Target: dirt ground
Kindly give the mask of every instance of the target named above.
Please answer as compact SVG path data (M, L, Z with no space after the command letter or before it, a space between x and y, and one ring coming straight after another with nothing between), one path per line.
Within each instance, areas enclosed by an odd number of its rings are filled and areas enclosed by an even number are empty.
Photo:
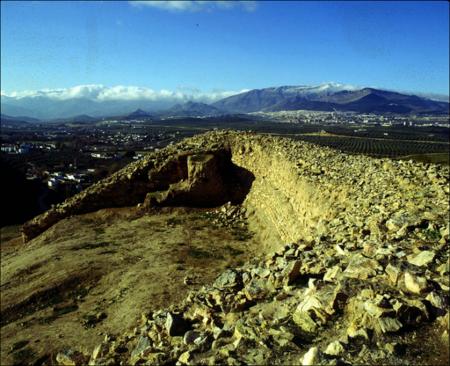
M244 226L227 228L214 224L211 219L212 211L197 209L162 209L158 214L140 213L136 208L103 209L97 212L64 219L27 244L22 244L18 226L2 228L1 249L1 364L27 363L52 364L57 351L64 346L83 347L90 352L93 344L99 343L106 334L117 334L134 326L142 314L180 301L191 290L211 281L225 268L238 266L258 252L258 243Z

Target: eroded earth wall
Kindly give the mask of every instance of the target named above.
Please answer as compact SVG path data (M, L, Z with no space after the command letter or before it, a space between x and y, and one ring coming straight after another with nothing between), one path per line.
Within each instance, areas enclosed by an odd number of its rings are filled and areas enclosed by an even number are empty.
M445 218L448 211L448 167L436 165L425 166L406 161L397 161L341 154L333 150L287 139L256 135L249 133L215 132L198 136L149 155L140 161L131 164L113 175L23 225L24 240L28 241L58 221L71 215L89 212L108 207L132 206L143 202L149 193L163 195L179 191L186 195L190 187L197 187L187 178L187 157L192 155L225 154L231 155L232 162L252 176L249 183L238 182L230 191L245 190L244 184L252 185L244 202L254 227L266 243L294 242L300 239L308 241L332 236L337 240L356 240L377 241L402 235L402 231L410 230L419 225ZM225 199L232 200L232 192L225 196L222 182L217 192ZM228 179L227 185L231 186L238 177L230 179L228 170L219 180ZM183 201L171 199L181 205ZM192 200L185 205L196 204Z
M259 216L261 221L276 229L283 242L294 242L301 238L307 241L323 238L332 238L337 241L359 241L364 240L368 243L401 238L407 231L419 226L426 226L431 222L447 222L448 208L448 167L437 165L425 165L407 161L396 161L389 159L375 159L363 156L354 156L338 153L334 150L285 139L259 136L240 136L232 135L232 155L234 163L251 171L256 177L245 203Z

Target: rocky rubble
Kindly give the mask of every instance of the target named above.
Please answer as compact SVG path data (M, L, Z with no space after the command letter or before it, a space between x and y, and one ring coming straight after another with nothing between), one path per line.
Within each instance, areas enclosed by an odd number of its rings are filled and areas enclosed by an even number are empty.
M143 314L141 324L132 331L116 337L107 336L104 342L95 348L88 361L90 365L121 364L243 364L367 364L374 363L403 364L411 362L407 355L414 351L412 339L435 326L434 338L426 341L436 343L436 348L444 350L448 340L448 270L440 274L437 265L415 266L403 259L396 262L399 274L394 284L389 273L391 264L364 254L362 249L353 250L343 257L329 242L321 241L311 245L303 242L287 245L277 252L255 260L239 268L227 270L218 276L215 282L191 293L182 303L171 308ZM426 279L428 285L421 291L411 291L408 287L409 277ZM436 251L436 255L441 256L444 263L449 263L448 252L444 248ZM360 263L360 271L354 269L354 263ZM331 268L329 261L334 258Z
M122 364L283 364L444 364L448 362L449 290L449 224L448 219L449 167L341 154L332 150L286 139L231 132L214 132L192 138L139 161L55 209L62 218L78 207L85 207L92 197L109 197L112 191L119 196L121 187L139 177L142 190L138 199L128 201L117 199L117 204L142 204L148 193L173 189L181 181L177 178L167 186L154 187L154 171L161 172L184 152L198 154L223 148L230 152L231 161L247 178L239 181L251 184L239 211L230 205L212 219L227 225L228 216L234 222L247 220L252 231L261 236L261 256L241 266L221 273L214 282L194 291L182 302L164 309L149 309L135 329L108 336L88 354L84 354L83 362L93 365ZM62 351L57 359L60 364L80 364L80 351L72 344L72 352ZM48 225L45 216L35 219L29 226L41 230ZM170 169L163 174L173 177Z

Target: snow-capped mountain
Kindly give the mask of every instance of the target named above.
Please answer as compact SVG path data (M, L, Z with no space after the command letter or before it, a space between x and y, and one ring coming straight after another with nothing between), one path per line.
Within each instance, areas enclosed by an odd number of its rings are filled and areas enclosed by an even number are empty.
M299 86L284 86L276 88L287 94L293 94L306 96L313 95L328 95L336 93L340 91L344 91L345 90L350 91L362 89L362 88L348 84L344 84L332 82L326 83L315 86L309 86L305 85Z
M263 111L298 110L302 109L307 110L330 111L336 110L369 113L448 113L448 103L435 101L426 98L384 90L336 83L327 83L316 86L285 86L257 89L225 98L212 104L219 109L232 113L245 113Z

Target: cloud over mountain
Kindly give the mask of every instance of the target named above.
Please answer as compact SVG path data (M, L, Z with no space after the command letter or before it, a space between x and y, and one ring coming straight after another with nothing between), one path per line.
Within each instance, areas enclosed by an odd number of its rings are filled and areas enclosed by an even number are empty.
M125 113L129 113L139 108L148 111L152 111L167 108L179 103L190 101L209 103L249 90L232 91L214 90L207 92L191 88L180 88L174 91L164 89L160 90L155 90L146 87L117 85L111 87L98 84L80 85L68 88L15 91L9 93L2 91L1 96L2 111L13 116L24 115L39 118L51 118L70 117L82 111L87 114L96 116Z
M448 102L443 102L410 94L396 92L382 89L329 82L313 86L304 85L272 87L260 89L234 91L214 90L207 92L194 88L180 87L173 91L164 89L157 91L146 87L117 85L110 87L98 84L82 85L67 88L34 90L6 93L2 92L1 99L2 113L12 116L25 116L42 119L64 118L72 117L81 113L97 117L102 116L114 116L128 114L138 109L151 113L160 112L178 105L187 105L188 113L185 107L174 109L172 112L198 115L203 113L216 114L214 108L221 112L234 113L245 113L261 111L294 110L302 109L327 111L340 110L371 113L448 113ZM210 104L207 109L204 104Z
M214 90L210 92L204 92L198 89L188 88L181 88L180 90L172 91L165 89L157 91L150 88L135 86L125 86L121 85L109 87L99 84L91 84L87 85L80 85L68 88L15 91L8 93L1 91L2 97L9 97L17 99L43 97L55 100L64 100L80 98L85 98L94 101L134 100L147 100L151 101L166 100L180 101L189 100L198 100L211 102L226 97L247 91L248 89L237 91L232 91Z

